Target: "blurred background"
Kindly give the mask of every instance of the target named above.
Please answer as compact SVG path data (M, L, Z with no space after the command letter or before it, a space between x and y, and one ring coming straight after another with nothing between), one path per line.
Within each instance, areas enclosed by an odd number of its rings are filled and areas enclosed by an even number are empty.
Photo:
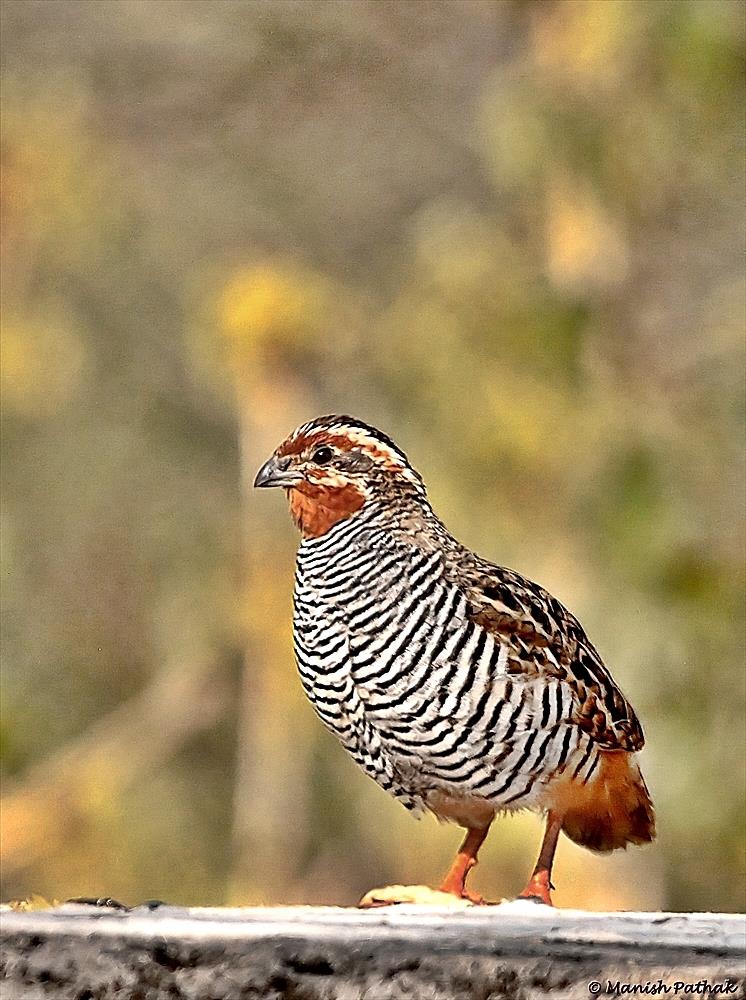
M9 0L2 8L2 294L3 505L2 896L112 895L132 904L155 896L175 903L354 902L367 889L390 881L436 883L460 841L460 831L427 818L417 822L357 769L315 718L299 687L291 652L291 590L296 537L281 496L251 492L254 470L298 422L325 412L350 412L390 432L425 477L435 509L464 543L544 584L577 613L641 716L649 742L641 760L658 808L660 839L651 847L599 859L563 840L558 855L556 900L562 906L733 910L744 908L744 555L743 4L737 0L249 0L54 0ZM539 850L538 817L522 814L496 824L473 884L491 899L519 892Z

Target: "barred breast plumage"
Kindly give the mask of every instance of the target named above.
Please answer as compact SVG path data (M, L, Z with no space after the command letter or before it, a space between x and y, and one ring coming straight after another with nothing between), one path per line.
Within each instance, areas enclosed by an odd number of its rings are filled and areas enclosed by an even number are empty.
M328 417L306 424L291 435L259 473L256 484L285 486L293 515L304 536L298 552L294 602L294 640L301 681L320 718L364 770L409 809L427 809L471 831L442 889L471 900L464 882L495 811L528 807L547 811L549 818L542 856L524 895L549 903L549 872L559 830L592 849L604 850L653 839L653 808L632 753L643 746L642 732L634 712L612 680L577 620L546 591L515 573L482 560L452 537L430 508L422 481L393 442L373 427L347 417Z

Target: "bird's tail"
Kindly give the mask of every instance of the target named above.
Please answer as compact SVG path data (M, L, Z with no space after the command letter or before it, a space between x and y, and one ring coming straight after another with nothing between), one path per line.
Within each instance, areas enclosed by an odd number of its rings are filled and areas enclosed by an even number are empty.
M586 785L573 784L565 789L562 811L564 815L563 830L568 837L578 844L594 851L607 852L626 847L628 843L641 844L652 841L655 836L655 819L652 801L638 765L633 754L625 751L600 751L601 758L595 777Z

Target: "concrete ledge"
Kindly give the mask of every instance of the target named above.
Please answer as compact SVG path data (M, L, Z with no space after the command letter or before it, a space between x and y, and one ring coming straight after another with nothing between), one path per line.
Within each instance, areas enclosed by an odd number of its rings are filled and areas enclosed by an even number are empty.
M523 901L491 907L452 911L400 906L370 911L312 907L224 909L138 908L124 912L74 904L39 912L3 912L0 918L2 937L2 1000L111 1000L253 1000L271 998L294 1000L498 1000L502 998L583 998L653 991L664 996L719 995L744 998L746 967L746 918L740 915L651 913L595 913L549 909Z

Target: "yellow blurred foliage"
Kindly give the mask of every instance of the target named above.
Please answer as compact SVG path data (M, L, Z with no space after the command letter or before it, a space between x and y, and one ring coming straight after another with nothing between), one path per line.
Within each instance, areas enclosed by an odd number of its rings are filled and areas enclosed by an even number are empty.
M40 245L48 241L63 246L67 260L90 260L105 237L104 223L111 225L121 218L122 205L108 195L112 172L109 159L95 142L86 123L86 107L79 91L60 80L51 102L45 103L32 100L12 81L4 85L3 116L3 135L6 148L2 162L4 267L25 273Z
M0 327L0 385L4 404L10 410L37 418L49 416L72 397L83 379L86 365L86 349L81 337L72 329L51 320L48 324L14 322L11 316L5 316Z
M552 281L560 288L607 289L623 283L628 275L628 251L620 226L593 190L589 182L559 171L552 176L548 185L546 220L547 265Z
M532 21L534 59L537 67L553 77L554 81L568 85L592 100L596 93L616 84L624 77L628 64L634 57L636 45L639 41L646 14L644 6L634 0L563 0L563 2L538 11Z
M237 375L246 376L254 365L280 360L314 346L324 317L329 307L330 289L322 278L303 268L287 264L265 264L237 271L227 282L217 302L219 326L229 348L229 360Z

